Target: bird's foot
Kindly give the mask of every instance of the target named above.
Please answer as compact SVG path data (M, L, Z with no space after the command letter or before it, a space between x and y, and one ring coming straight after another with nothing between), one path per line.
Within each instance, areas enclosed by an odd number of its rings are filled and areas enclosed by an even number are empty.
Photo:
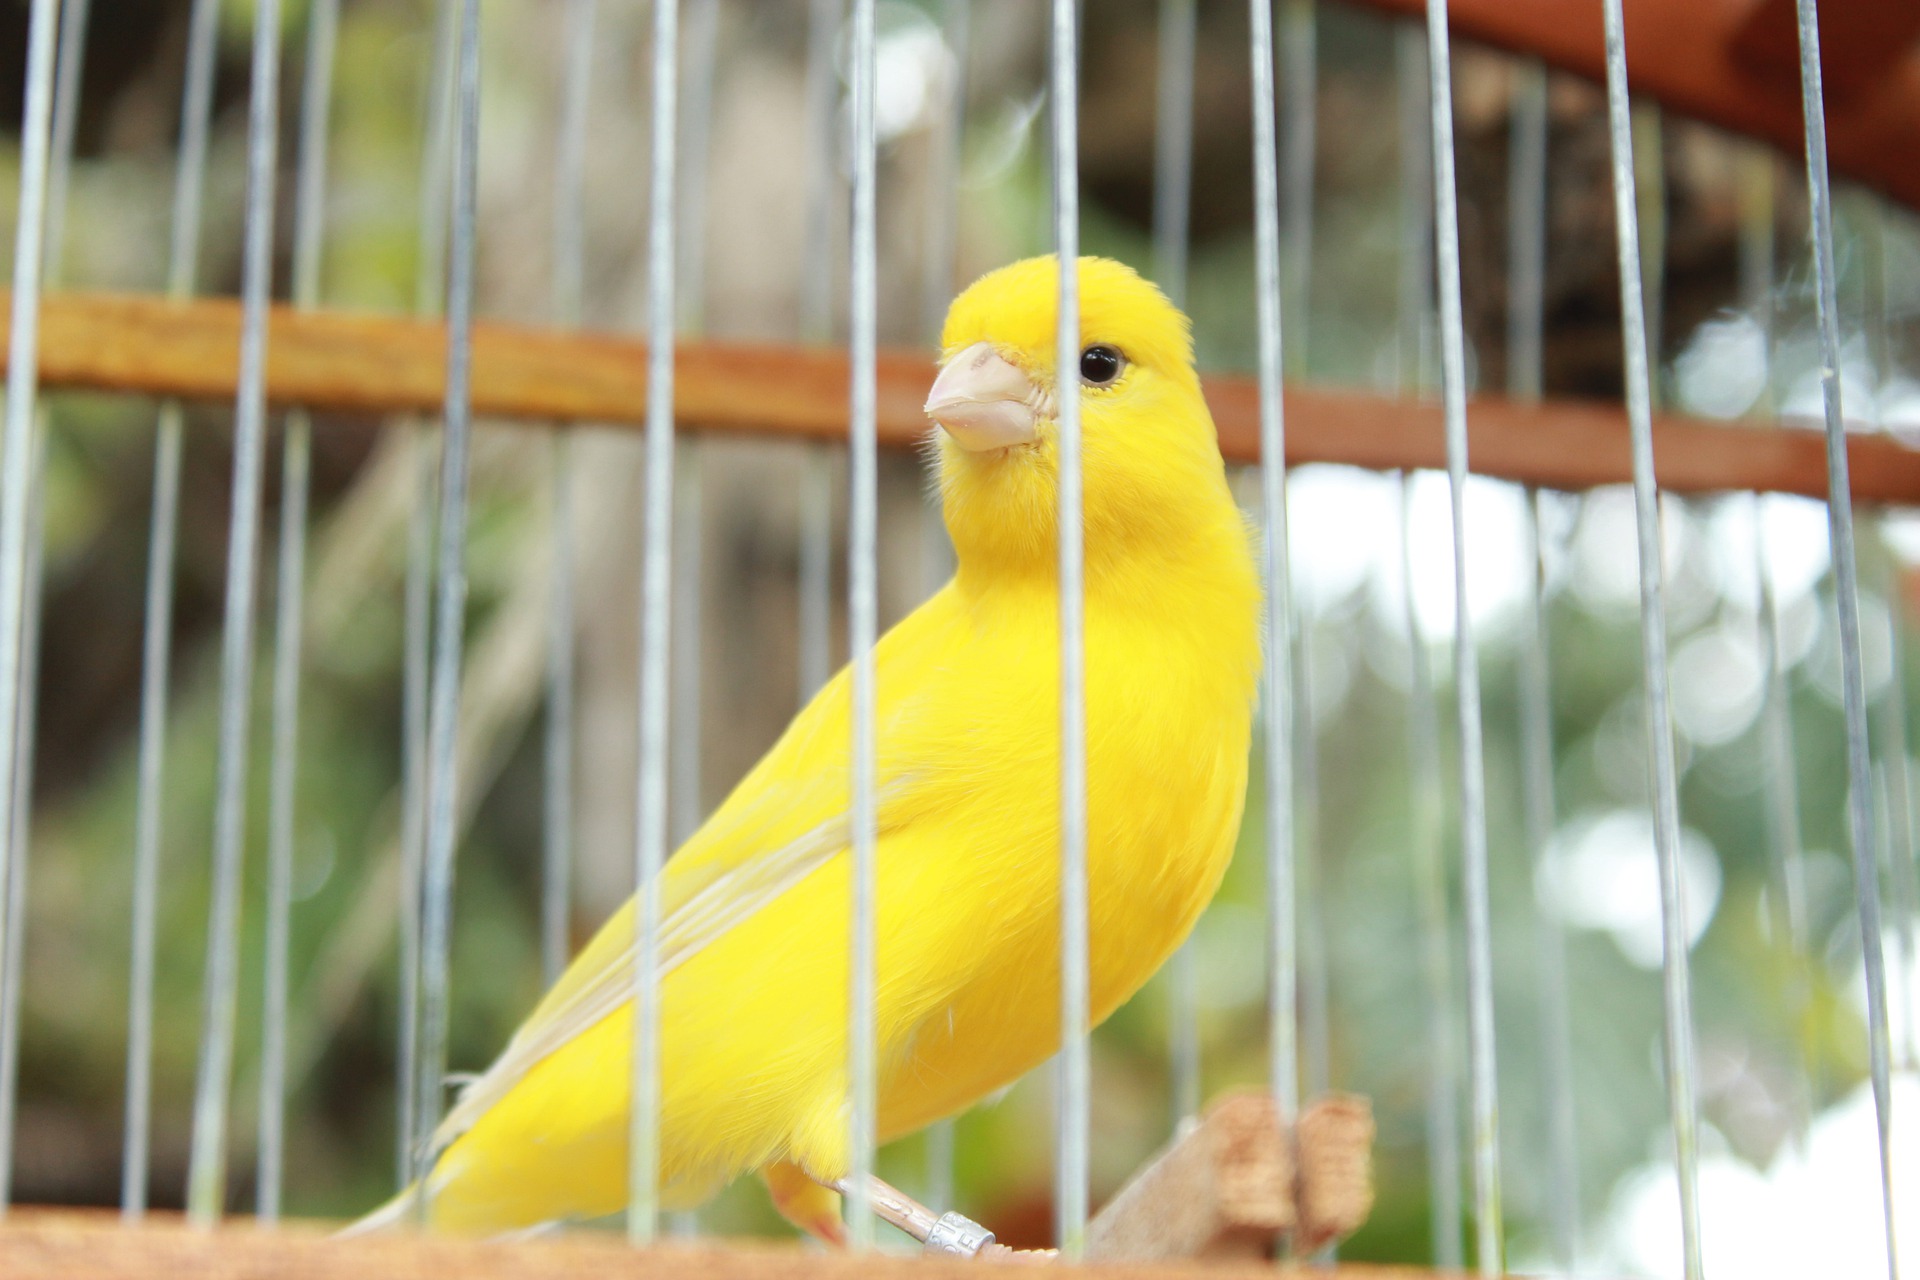
M846 1245L846 1233L840 1210L840 1197L835 1190L811 1179L798 1165L782 1161L770 1165L761 1171L773 1204L783 1218L808 1235L837 1249Z

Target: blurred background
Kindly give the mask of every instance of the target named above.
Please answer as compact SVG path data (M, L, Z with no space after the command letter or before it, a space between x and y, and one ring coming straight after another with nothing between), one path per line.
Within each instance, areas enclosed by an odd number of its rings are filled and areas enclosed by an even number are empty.
M1858 937L1843 815L1846 772L1825 510L1785 497L1669 500L1664 511L1705 1159L1707 1261L1725 1274L1863 1274L1879 1238ZM1678 1272L1676 1208L1661 1074L1658 900L1648 814L1631 495L1542 496L1557 825L1540 869L1525 843L1517 691L1535 583L1518 488L1477 480L1469 492L1470 598L1486 700L1505 1198L1516 1265L1553 1256L1543 1043L1557 1016L1569 1029L1583 1266ZM1289 483L1300 652L1305 1083L1372 1097L1378 1119L1378 1205L1343 1257L1432 1256L1428 1083L1435 1061L1420 938L1420 850L1437 838L1456 901L1450 547L1444 477L1295 470ZM135 756L155 405L138 399L56 394L46 496L47 553L15 1196L21 1202L118 1203ZM390 423L324 416L316 422L297 809L289 1213L346 1217L393 1190L402 611L412 457ZM483 423L475 439L462 788L471 812L458 855L452 1066L483 1067L542 989L539 918L552 430L540 425ZM883 342L921 348L947 297L981 270L1048 248L1042 8L1019 0L979 0L962 63L934 3L880 6L880 325ZM1667 408L1722 419L1778 412L1799 430L1815 424L1820 390L1798 163L1677 118L1639 121L1656 299L1658 391ZM682 323L716 339L801 338L816 169L805 128L807 6L692 0L684 5ZM674 709L683 833L725 793L783 726L801 698L800 485L809 447L703 437L682 458L682 534L698 534L676 661L698 686ZM1397 26L1363 9L1318 5L1309 276L1289 278L1289 377L1384 391L1426 378L1400 318L1402 185ZM190 408L168 734L153 1179L156 1204L182 1199L198 1025L215 756L219 618L229 511L230 407ZM578 625L573 940L580 943L631 889L641 440L630 430L579 429L573 448ZM406 313L414 307L433 14L426 0L345 0L331 129L322 304ZM61 284L154 293L163 287L189 0L100 6L87 46ZM487 319L551 322L556 151L564 74L561 8L550 4L484 5L479 308ZM1617 281L1603 99L1595 85L1551 79L1544 392L1617 401L1622 391ZM1201 4L1197 37L1189 308L1208 371L1250 370L1255 355L1247 24L1242 7ZM1897 1115L1910 1152L1918 1087L1907 694L1920 526L1904 513L1862 511L1860 554L1868 693L1874 701L1898 1066ZM647 5L604 2L590 86L584 323L636 332L645 300ZM1126 259L1151 275L1158 8L1147 0L1090 5L1080 106L1086 250ZM1840 191L1839 259L1847 403L1864 428L1920 433L1920 239L1910 216L1861 191ZM1469 360L1478 386L1507 385L1507 176L1514 66L1504 55L1457 45L1455 88ZM1241 855L1194 942L1206 1095L1265 1080L1261 799L1250 795ZM1095 1203L1171 1132L1168 987L1161 979L1095 1035ZM957 1206L1019 1245L1049 1231L1045 1072L957 1124ZM1756 527L1778 607L1804 861L1805 958L1783 928L1762 749L1767 658L1756 625ZM237 293L251 4L224 4L199 290ZM268 662L257 665L234 1208L253 1184ZM936 586L947 552L929 523L919 458L882 460L882 625ZM1741 182L1772 171L1777 249L1764 305L1743 305L1738 256ZM305 1L288 0L282 119L281 297L290 239ZM0 167L17 171L26 5L0 5ZM1419 702L1408 702L1415 652L1437 681L1439 787L1408 762ZM756 1185L731 1191L700 1217L700 1230L781 1232ZM1536 933L1541 919L1565 930L1568 994L1543 1007ZM918 1140L898 1144L882 1171L923 1186ZM957 226L956 269L940 263L941 201ZM957 190L941 179L960 94Z

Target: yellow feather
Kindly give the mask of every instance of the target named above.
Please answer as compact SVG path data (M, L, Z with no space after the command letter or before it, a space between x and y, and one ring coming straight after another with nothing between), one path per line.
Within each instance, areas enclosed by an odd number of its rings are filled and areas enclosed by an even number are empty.
M1053 424L1043 420L1038 443L982 454L940 442L940 493L960 565L953 581L881 639L876 656L879 700L878 991L882 1137L896 1137L968 1106L1051 1056L1058 1043L1058 673ZM1100 1020L1138 989L1184 938L1220 880L1240 822L1259 648L1257 576L1192 364L1187 322L1152 286L1113 261L1081 260L1082 344L1107 343L1125 353L1127 370L1111 388L1079 388L1083 406L1093 1013ZM823 1180L845 1172L850 694L844 670L808 706L708 822L672 858L663 877L661 1190L669 1206L691 1206L737 1175L786 1161ZM630 906L611 918L451 1115L430 1184L433 1221L451 1229L501 1231L553 1219L604 1214L625 1204L632 921ZM943 338L949 353L986 341L1044 390L1052 391L1056 265L1041 257L991 272L955 300Z

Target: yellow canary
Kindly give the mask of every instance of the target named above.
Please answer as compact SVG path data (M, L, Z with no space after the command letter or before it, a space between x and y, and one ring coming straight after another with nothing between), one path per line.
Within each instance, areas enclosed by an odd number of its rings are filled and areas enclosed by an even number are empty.
M1098 1022L1141 987L1186 936L1221 879L1241 820L1260 643L1257 574L1194 369L1187 321L1155 287L1112 260L1080 260L1081 358L1065 390L1054 379L1057 263L1050 256L1015 263L978 279L951 306L927 413L939 426L939 488L958 563L954 579L878 641L877 1025L880 1138L893 1139L963 1109L1047 1059L1059 1045L1059 672L1055 406L1063 393L1080 396L1083 443L1092 1014ZM760 1171L790 1220L832 1237L835 1197L820 1187L848 1170L847 1036L850 911L850 682L844 670L817 695L707 822L672 857L661 879L661 1197L667 1207L691 1207L743 1172ZM612 1212L626 1204L634 936L631 902L608 921L447 1118L429 1185L432 1223L452 1230L495 1231ZM375 1217L399 1218L416 1189Z

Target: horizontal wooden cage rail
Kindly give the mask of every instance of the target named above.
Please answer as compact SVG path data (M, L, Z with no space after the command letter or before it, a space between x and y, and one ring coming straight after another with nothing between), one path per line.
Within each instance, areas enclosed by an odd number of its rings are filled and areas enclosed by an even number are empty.
M224 298L181 303L138 295L55 294L42 300L38 374L44 386L216 401L234 396L241 323L239 303ZM269 322L267 395L277 405L366 414L433 414L444 398L446 332L437 321L275 307ZM472 406L477 415L544 423L642 424L645 412L646 344L625 338L481 322L473 330ZM845 438L849 371L846 355L834 349L705 341L680 344L675 373L675 416L689 430L817 440ZM1631 481L1628 422L1618 404L1559 400L1530 404L1487 395L1469 404L1471 468L1484 476L1574 491ZM1654 448L1660 485L1675 492L1767 491L1826 497L1824 440L1819 432L1750 427L1667 415L1655 419ZM1288 463L1342 463L1377 470L1445 467L1444 426L1440 405L1318 386L1290 386L1285 393ZM909 448L928 431L922 407L933 373L924 352L890 350L878 362L878 429L883 444ZM1862 502L1920 506L1920 455L1885 437L1856 435L1849 440L1853 493ZM1204 381L1224 453L1233 462L1259 459L1258 386L1252 378L1216 375Z
M190 1230L170 1215L153 1215L137 1229L104 1212L15 1210L0 1237L0 1274L12 1280L218 1280L366 1280L367 1276L390 1280L565 1280L588 1275L600 1280L960 1280L964 1277L1046 1275L1023 1263L802 1251L794 1246L737 1243L633 1248L612 1234L526 1242L465 1240L408 1235L330 1240L310 1225L283 1226L268 1232L237 1224L216 1232ZM1277 1267L1267 1261L1192 1263L1081 1263L1070 1274L1094 1280L1300 1280L1437 1280L1441 1273L1389 1266Z

